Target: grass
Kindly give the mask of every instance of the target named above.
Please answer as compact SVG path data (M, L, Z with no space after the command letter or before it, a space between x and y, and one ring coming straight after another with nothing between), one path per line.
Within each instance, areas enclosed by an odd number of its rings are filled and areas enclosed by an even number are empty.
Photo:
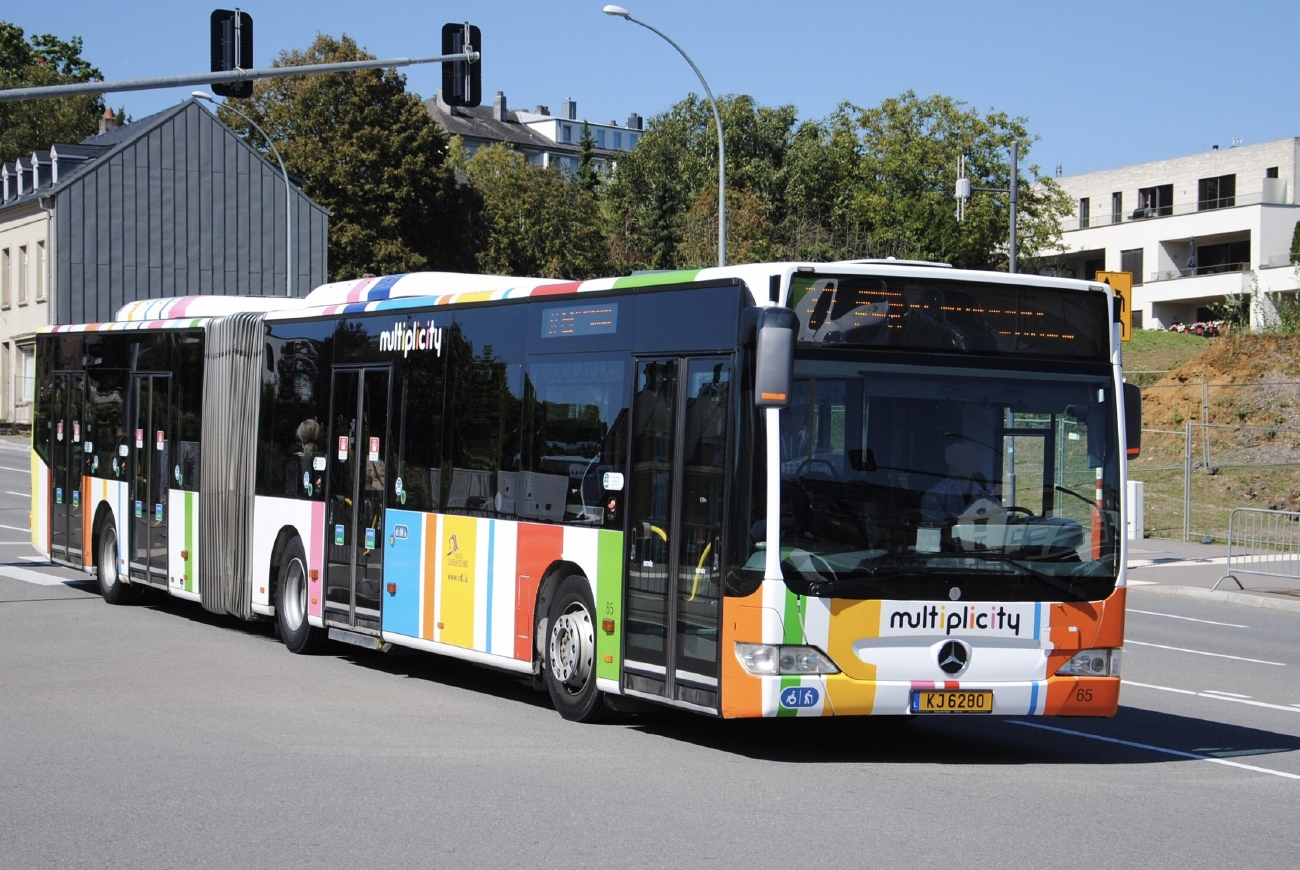
M1124 344L1123 350L1124 368L1126 372L1141 372L1168 371L1191 359L1208 347L1211 340L1196 335L1158 330L1136 330L1133 334L1133 340Z

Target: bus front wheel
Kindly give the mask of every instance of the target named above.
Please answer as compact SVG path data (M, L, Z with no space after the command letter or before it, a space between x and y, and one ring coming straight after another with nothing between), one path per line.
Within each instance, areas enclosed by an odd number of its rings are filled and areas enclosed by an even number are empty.
M119 555L117 538L115 529L110 521L100 532L99 555L97 569L97 577L102 597L108 604L119 605L133 603L138 596L138 589L124 582L118 574L118 563Z
M291 652L305 654L317 651L323 643L324 633L321 629L311 626L307 616L308 584L305 552L300 539L296 537L287 545L281 560L277 579L276 596L276 618L281 640Z
M602 693L596 687L595 664L595 610L588 580L581 576L574 575L566 578L559 586L549 608L547 624L547 641L544 648L546 684L553 703L562 717L573 721L594 722L606 717L607 710Z

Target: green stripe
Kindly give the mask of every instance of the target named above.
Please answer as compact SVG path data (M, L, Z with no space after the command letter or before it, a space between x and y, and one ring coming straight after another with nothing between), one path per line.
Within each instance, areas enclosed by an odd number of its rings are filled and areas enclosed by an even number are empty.
M623 532L602 530L598 534L596 597L596 674L598 678L619 680L621 672L621 651L623 584ZM605 632L600 624L606 619L613 619L615 630L611 633ZM611 662L604 661L607 654L613 658Z
M195 580L194 564L195 560L195 554L193 538L193 532L196 525L195 520L195 493L186 491L183 498L184 510L184 546L188 555L184 562L184 588L186 592L193 593Z
M804 640L800 618L798 597L787 587L785 591L785 604L783 616L783 644L801 644ZM801 686L801 677L795 676L782 676L781 681L781 692L788 688ZM798 710L782 707L778 702L777 713L778 717L793 717L798 715Z
M651 272L622 277L615 279L614 289L624 289L693 282L701 270L678 270L676 271Z

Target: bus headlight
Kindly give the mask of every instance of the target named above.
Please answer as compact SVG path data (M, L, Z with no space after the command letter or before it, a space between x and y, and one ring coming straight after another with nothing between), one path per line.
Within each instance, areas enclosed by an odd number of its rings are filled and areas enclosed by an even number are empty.
M822 652L813 646L735 643L735 653L740 663L749 673L761 676L834 674L839 672L839 668Z
M1116 677L1120 676L1120 663L1122 649L1089 649L1078 652L1063 666L1057 671L1057 675L1090 676L1103 676Z

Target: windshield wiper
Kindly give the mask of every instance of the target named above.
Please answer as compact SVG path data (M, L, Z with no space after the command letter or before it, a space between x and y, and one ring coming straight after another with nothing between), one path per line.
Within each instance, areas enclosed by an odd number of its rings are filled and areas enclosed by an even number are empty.
M1018 569L1022 575L1057 589L1081 600L1087 597L1082 593L1076 590L1074 583L1042 572L1022 562L1005 555L982 553L963 553L962 558L978 559L987 562L994 562Z

